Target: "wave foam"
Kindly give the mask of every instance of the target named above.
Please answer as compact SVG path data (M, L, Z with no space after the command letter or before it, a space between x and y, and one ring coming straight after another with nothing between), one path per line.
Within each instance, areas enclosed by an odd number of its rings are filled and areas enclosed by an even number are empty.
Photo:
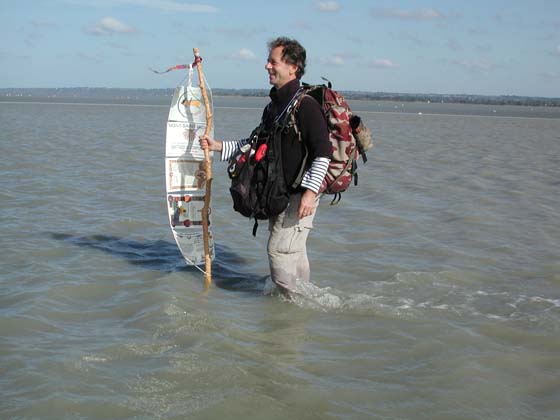
M488 285L487 289L481 288L480 282L484 280L468 273L445 272L420 272L398 273L389 280L368 283L367 290L363 290L358 293L349 293L330 287L320 287L310 282L300 283L289 301L301 307L328 312L340 312L403 318L418 318L430 313L444 313L446 317L481 317L494 320L528 320L533 323L545 320L560 325L560 318L557 311L560 306L560 300L554 297L528 296L515 289L507 290L492 290L497 285ZM272 281L265 284L266 294L276 294Z

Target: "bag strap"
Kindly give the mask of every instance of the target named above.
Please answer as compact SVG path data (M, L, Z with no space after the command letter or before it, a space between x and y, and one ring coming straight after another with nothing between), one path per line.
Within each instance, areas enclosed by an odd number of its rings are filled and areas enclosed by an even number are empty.
M292 116L293 120L294 128L296 132L299 142L303 145L304 153L300 167L298 173L291 186L292 189L296 189L300 185L306 170L306 163L309 155L309 151L306 144L302 141L301 137L301 133L297 123L297 119L294 113L300 108L297 108Z

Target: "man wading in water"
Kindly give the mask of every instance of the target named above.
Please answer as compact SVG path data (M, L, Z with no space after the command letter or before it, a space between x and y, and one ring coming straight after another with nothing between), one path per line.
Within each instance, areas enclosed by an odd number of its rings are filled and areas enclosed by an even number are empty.
M292 186L305 159L305 171L302 180L296 188L289 187L289 206L280 214L269 219L269 230L270 234L267 248L272 280L286 296L297 291L297 282L308 282L310 278L310 270L306 247L306 243L320 198L319 190L327 172L331 155L331 144L329 140L326 120L318 102L309 96L304 96L299 105L296 115L297 128L300 132L301 141L295 128L284 130L281 135L282 165L287 186ZM262 115L266 132L270 132L275 119L282 115L300 88L300 80L305 71L306 61L306 51L296 40L281 37L268 42L269 54L265 68L269 75L271 106L266 107ZM221 160L228 160L248 140L230 141L220 141L203 135L200 139L201 148L221 152Z

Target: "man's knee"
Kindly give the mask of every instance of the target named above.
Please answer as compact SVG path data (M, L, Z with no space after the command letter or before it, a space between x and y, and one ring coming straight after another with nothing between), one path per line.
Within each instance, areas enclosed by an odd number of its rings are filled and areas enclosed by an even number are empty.
M310 230L307 228L295 226L290 228L284 229L276 232L272 232L268 242L267 250L269 255L290 254L297 254L306 251L306 240Z

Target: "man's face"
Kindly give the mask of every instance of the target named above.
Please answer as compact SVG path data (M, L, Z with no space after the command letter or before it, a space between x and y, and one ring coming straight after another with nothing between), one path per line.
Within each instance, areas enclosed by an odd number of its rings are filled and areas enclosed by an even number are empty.
M270 51L265 68L269 75L269 83L279 89L288 82L296 78L297 65L287 63L282 59L283 47L275 47Z

